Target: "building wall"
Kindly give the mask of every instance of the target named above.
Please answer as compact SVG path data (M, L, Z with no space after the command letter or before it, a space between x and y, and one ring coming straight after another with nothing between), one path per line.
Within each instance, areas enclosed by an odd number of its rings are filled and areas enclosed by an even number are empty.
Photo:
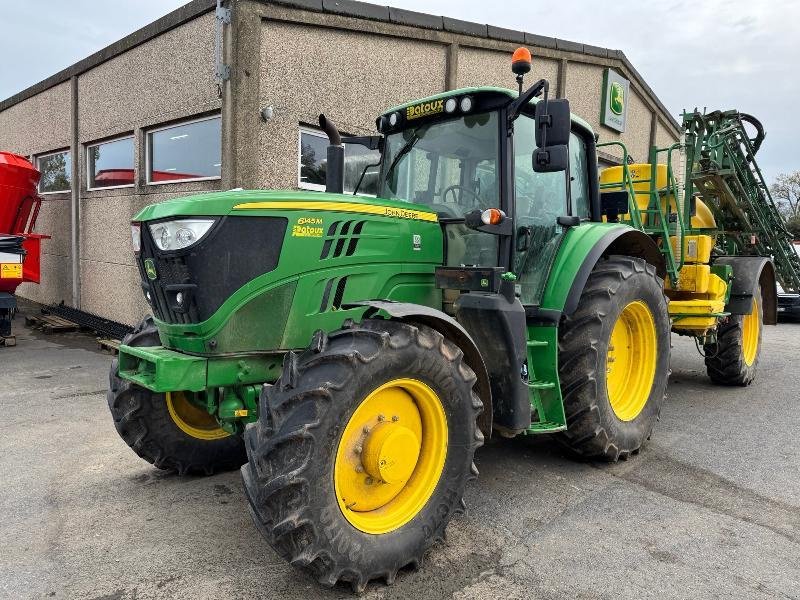
M71 159L78 159L80 224L79 237L81 308L124 323L134 324L150 311L141 291L139 274L135 265L130 242L130 220L143 206L186 194L220 189L220 181L148 185L146 181L144 151L146 133L149 128L219 111L221 104L214 71L214 15L209 13L165 33L78 76L77 126L79 146ZM65 82L0 113L0 146L28 156L70 147L71 131L70 82ZM44 243L42 285L21 285L19 295L42 303L71 302L72 290L70 239L70 213L71 193L46 195L36 230L54 236ZM134 154L137 163L136 182L130 187L102 190L88 190L86 144L130 134L134 135Z
M73 116L76 122L78 147L72 149L80 174L78 187L81 308L124 323L136 323L147 311L130 246L129 219L145 205L182 195L241 185L269 188L297 187L299 126L316 124L320 112L327 114L344 131L354 134L374 132L374 118L391 106L456 87L487 85L515 87L509 64L510 52L521 43L516 32L499 31L499 38L489 39L491 28L457 22L453 31L444 31L411 22L392 22L308 11L268 2L237 0L233 23L226 30L225 60L231 65L232 78L219 89L214 72L215 17L210 11L173 27L100 61L95 66L75 72L78 100L76 108L71 106L71 82L67 80L0 110L0 147L28 156L71 147ZM529 82L544 76L551 81L551 93L569 97L573 110L593 126L603 141L622 140L636 160L646 160L654 114L656 143L664 146L675 140L676 132L652 95L640 88L615 51L606 51L605 58L583 52L580 44L568 43L562 48L554 41L531 46L535 58ZM221 111L222 115L222 180L158 185L146 184L145 142L147 129ZM22 285L19 294L42 303L71 301L70 193L47 195L37 229L54 237L44 244L42 286ZM119 189L87 190L86 144L133 134L136 163L136 185ZM628 130L621 135L599 124L603 69L609 65L632 79L628 103ZM274 107L274 118L265 122L257 116L263 106ZM211 10L194 0L192 10Z
M513 88L517 85L510 69L510 54L505 51L468 47L460 47L458 51L457 68L457 87L493 86L507 88ZM527 77L528 82L532 82L542 78L548 79L552 85L556 84L558 77L558 61L535 56L531 72Z
M334 121L341 130L353 134L374 132L376 116L387 108L415 97L425 97L445 90L445 46L437 44L364 33L264 20L261 33L260 104L275 106L276 117L263 125L260 134L260 183L263 187L292 188L297 184L298 127L300 123L315 125L319 114L324 113Z
M130 218L146 205L189 193L219 189L219 181L150 185L146 183L144 153L146 133L149 128L220 110L221 104L214 71L214 15L206 14L98 66L78 77L78 127L80 147L81 198L80 209L81 309L125 323L135 323L150 311L142 294L139 274L134 262L130 239ZM87 191L86 145L112 137L132 133L134 137L134 155L140 158L134 187Z
M318 113L323 112L347 133L374 132L374 118L393 105L448 90L448 76L454 88L484 85L514 88L516 84L510 69L510 54L519 43L490 41L463 35L432 35L390 24L361 28L359 21L329 15L322 21L312 13L294 10L262 9L259 14L261 18L258 105L249 107L252 112L266 106L274 107L274 116L268 123L258 122L258 187L291 188L297 185L299 127L316 124ZM648 161L653 115L665 117L645 101L646 93L632 80L628 98L626 131L622 134L600 124L604 69L609 66L633 79L616 60L601 60L594 56L579 57L574 52L540 48L534 50L533 69L527 81L546 77L551 83L551 94L569 98L573 112L585 119L599 136L599 143L619 141L626 145L629 154L635 161ZM657 144L667 145L678 139L663 123L657 131ZM611 146L602 150L619 160L623 157L621 147ZM558 90L562 68L564 90Z

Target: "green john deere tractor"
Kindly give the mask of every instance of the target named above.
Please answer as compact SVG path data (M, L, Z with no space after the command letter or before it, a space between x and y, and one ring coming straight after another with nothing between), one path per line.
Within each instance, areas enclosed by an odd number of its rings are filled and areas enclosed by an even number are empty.
M669 368L671 321L663 282L668 270L665 245L654 233L620 220L619 192L600 193L594 134L586 122L570 114L567 100L549 98L545 79L523 91L522 77L530 68L530 55L516 53L514 65L520 92L486 87L455 90L391 109L377 119L378 136L342 139L330 120L319 119L329 138L326 192L230 191L178 199L145 208L134 218L133 236L144 292L154 314L125 339L111 373L108 400L118 432L137 454L161 469L204 474L241 466L251 512L259 530L281 556L329 585L344 580L360 591L373 577L392 581L401 567L417 564L463 505L464 485L477 475L472 455L491 432L504 436L550 433L579 455L614 461L637 453L651 434L664 400ZM343 193L344 141L380 151L376 198Z

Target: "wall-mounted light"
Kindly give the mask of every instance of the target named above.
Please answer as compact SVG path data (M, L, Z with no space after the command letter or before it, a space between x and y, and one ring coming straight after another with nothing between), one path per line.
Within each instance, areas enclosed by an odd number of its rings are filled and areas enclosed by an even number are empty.
M260 111L261 118L266 122L273 118L274 114L274 110L272 106L264 106Z

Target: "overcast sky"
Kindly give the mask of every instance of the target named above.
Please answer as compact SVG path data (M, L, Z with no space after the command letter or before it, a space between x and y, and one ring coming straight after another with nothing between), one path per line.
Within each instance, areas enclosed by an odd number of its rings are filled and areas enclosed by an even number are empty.
M393 0L393 6L428 12L623 50L669 110L677 117L683 108L735 109L753 114L764 123L768 136L757 158L770 183L776 174L800 169L800 122L796 113L800 100L800 35L795 31L800 20L800 2L794 0L666 0L661 2L576 0L557 2L488 2L484 0ZM0 98L5 98L57 72L185 3L180 0L26 0L22 2L2 0L3 29L0 41Z

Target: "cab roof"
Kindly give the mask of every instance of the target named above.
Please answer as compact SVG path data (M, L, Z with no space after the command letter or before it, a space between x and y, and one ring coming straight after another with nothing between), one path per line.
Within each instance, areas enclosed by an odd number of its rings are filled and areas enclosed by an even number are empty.
M510 100L519 97L518 91L512 89L490 86L459 88L424 98L419 98L391 108L385 111L381 116L387 116L394 112L403 110L411 106L452 97L467 95L494 94L500 94L508 96ZM574 113L570 113L572 122L577 124L592 134L595 133L589 123ZM529 104L534 105L540 100L534 97Z

